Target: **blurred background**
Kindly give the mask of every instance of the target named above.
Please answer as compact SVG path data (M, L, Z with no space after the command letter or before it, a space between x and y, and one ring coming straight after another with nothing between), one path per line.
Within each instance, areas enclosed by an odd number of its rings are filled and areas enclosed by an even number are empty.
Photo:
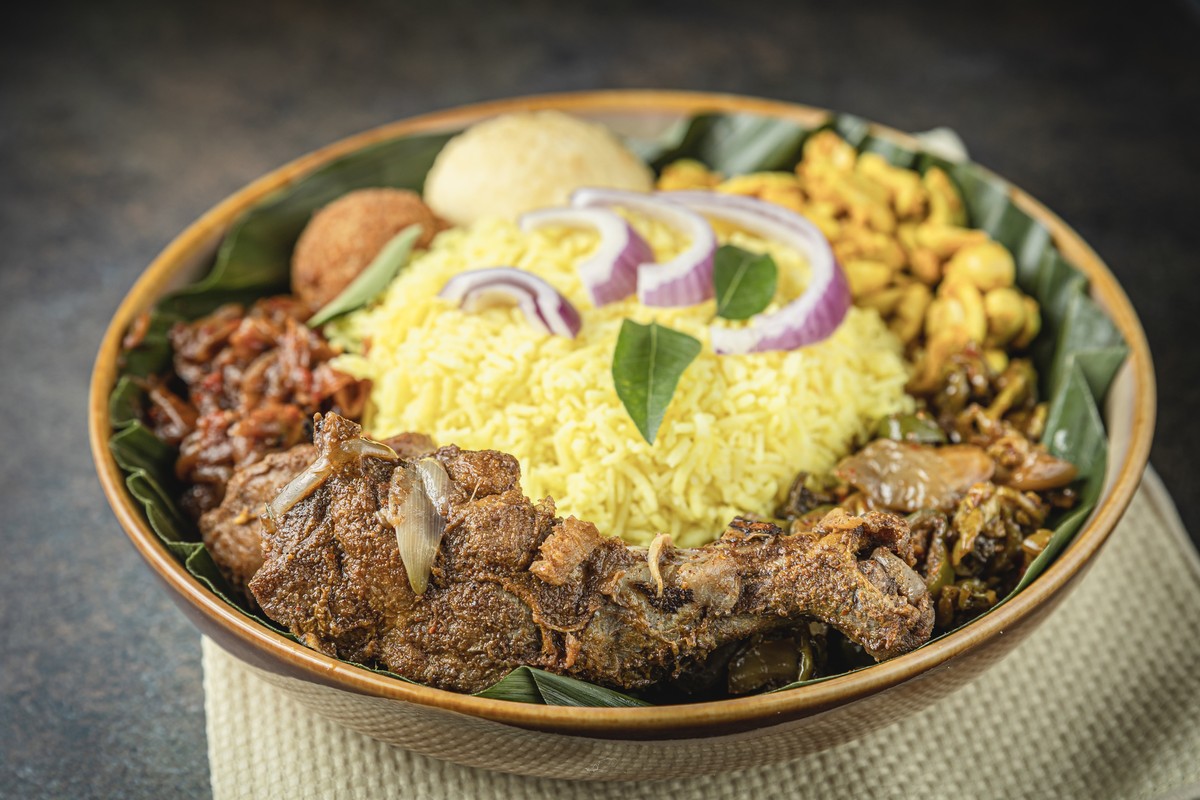
M1171 0L1105 9L1102 4L996 3L605 2L601 3L334 3L205 1L169 3L27 3L0 25L0 324L5 345L0 399L9 416L0 448L0 488L6 513L0 531L0 796L206 796L208 792L199 636L167 599L127 542L100 493L87 453L84 409L87 377L104 324L141 270L186 224L229 193L269 169L343 136L403 117L468 102L528 93L622 87L695 89L745 93L833 108L911 131L946 125L960 133L974 158L1033 194L1075 227L1113 268L1143 319L1155 355L1161 401L1153 457L1194 537L1199 533L1200 368L1195 321L1200 303L1200 4Z

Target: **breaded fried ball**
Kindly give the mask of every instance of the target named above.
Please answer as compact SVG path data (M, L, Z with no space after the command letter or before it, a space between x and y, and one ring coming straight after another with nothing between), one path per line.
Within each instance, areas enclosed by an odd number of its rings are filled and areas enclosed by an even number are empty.
M352 191L323 207L315 213L301 234L293 252L291 276L293 292L315 311L333 299L363 271L386 244L402 230L415 223L420 223L424 228L416 244L418 248L426 248L436 233L446 227L415 192L384 187Z
M653 188L653 174L647 165L631 153L608 128L554 110L506 114L478 123L447 143L435 160L426 180L425 196L431 208L444 219L462 226L486 217L513 218L529 210L565 204L575 189L590 186L649 191Z

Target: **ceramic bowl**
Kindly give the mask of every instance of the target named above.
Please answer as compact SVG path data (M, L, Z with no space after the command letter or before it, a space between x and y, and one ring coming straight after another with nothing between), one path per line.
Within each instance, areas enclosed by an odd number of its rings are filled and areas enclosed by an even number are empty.
M461 764L530 775L576 779L662 778L738 769L776 762L854 739L917 710L968 683L1013 648L1053 610L1091 562L1116 525L1137 488L1148 457L1154 420L1154 375L1143 330L1125 294L1101 260L1077 234L1035 199L1013 187L1011 200L1046 226L1063 255L1089 278L1093 297L1115 322L1131 349L1108 394L1103 412L1111 443L1105 489L1089 521L1059 558L1038 579L1004 606L926 647L869 668L789 692L677 706L615 709L540 706L477 698L409 684L342 663L285 638L225 604L185 571L153 534L106 446L111 431L106 400L115 381L121 337L135 317L167 292L196 278L235 219L268 195L330 161L378 141L409 134L460 129L480 119L514 110L555 108L600 121L624 132L655 131L682 117L708 110L765 114L817 125L828 113L815 108L738 96L652 91L606 91L512 99L452 109L391 124L340 141L267 174L226 199L183 231L149 266L120 305L101 344L92 379L89 413L92 451L107 498L131 540L173 598L198 628L260 676L320 713L355 730L407 749ZM910 136L876 125L871 132L914 147Z

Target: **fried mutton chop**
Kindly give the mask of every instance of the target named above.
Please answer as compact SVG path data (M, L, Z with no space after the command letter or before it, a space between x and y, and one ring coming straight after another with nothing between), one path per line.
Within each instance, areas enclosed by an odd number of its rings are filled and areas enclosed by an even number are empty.
M331 413L317 424L318 461L282 493L263 522L264 564L248 585L264 611L315 649L347 660L379 663L407 678L454 691L473 692L487 687L519 665L528 665L616 688L637 690L687 672L724 644L818 620L839 629L878 660L902 653L928 640L935 613L924 583L911 568L913 557L907 524L898 516L874 511L858 517L834 510L812 530L788 535L769 523L738 520L715 542L697 549L675 549L663 536L649 548L628 547L619 538L604 536L591 523L556 517L552 500L533 503L521 493L517 460L507 454L442 447L423 463L356 453L379 452L363 442L359 426ZM397 542L397 526L411 533L412 516L421 509L437 547L427 587L417 595ZM421 475L444 474L448 480L422 483Z
M267 454L262 460L237 470L227 484L224 498L219 506L204 513L198 521L202 539L222 573L236 589L248 595L247 584L263 563L260 517L265 506L273 500L286 485L317 458L317 450L312 444L297 444L284 452ZM435 449L433 441L424 434L406 433L383 441L401 457L416 458Z

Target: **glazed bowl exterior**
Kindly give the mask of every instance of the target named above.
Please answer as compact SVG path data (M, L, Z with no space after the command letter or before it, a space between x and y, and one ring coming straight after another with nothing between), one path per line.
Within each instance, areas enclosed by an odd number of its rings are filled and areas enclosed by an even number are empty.
M300 645L241 614L206 589L161 544L128 491L106 444L111 433L106 400L115 382L122 336L134 319L166 293L196 278L235 219L267 196L331 161L373 143L403 135L460 129L483 118L518 110L554 108L603 122L627 134L659 130L674 120L704 111L757 113L818 125L829 112L809 107L740 96L662 91L605 91L520 98L461 107L391 124L342 140L271 172L224 200L181 233L149 266L120 305L101 344L92 379L89 406L91 446L104 491L133 544L189 618L205 634L260 676L320 713L356 731L426 755L471 766L546 777L601 780L664 778L745 768L782 761L849 741L904 717L968 683L1020 643L1062 600L1110 535L1138 487L1148 456L1154 425L1155 388L1151 359L1142 328L1123 290L1101 260L1073 230L1029 195L1012 187L1011 201L1047 227L1063 256L1089 278L1092 297L1108 313L1130 346L1130 355L1113 382L1102 411L1111 441L1106 485L1091 518L1060 557L1026 589L1000 608L926 647L861 671L788 692L677 706L610 709L541 706L472 697L403 682L345 664ZM875 125L870 132L914 147L911 136Z

